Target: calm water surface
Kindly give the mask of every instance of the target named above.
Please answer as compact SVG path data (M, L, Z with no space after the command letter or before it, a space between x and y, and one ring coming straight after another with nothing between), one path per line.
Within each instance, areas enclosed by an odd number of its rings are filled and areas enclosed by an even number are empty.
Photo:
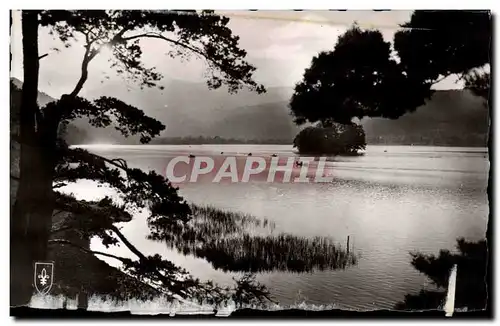
M191 183L180 185L180 192L190 202L205 204L247 213L274 221L276 225L276 232L285 232L306 237L321 236L331 237L344 245L349 234L351 241L350 247L360 256L358 265L345 270L298 274L277 272L259 274L258 280L267 285L276 300L286 305L304 302L314 304L332 304L345 309L371 309L392 308L395 303L404 299L405 294L416 293L423 288L432 288L431 284L410 265L409 251L436 253L441 249L454 249L456 238L460 236L472 241L484 238L488 216L487 186L489 165L487 149L407 146L368 146L364 156L331 159L327 167L334 172L334 181L330 183L289 184L260 182L215 184L210 182ZM280 156L295 155L290 145L191 145L101 146L87 146L92 151L108 157L120 157L126 159L129 165L163 173L169 160L176 155L237 155L246 156L250 151L254 155L269 156L273 154ZM221 284L231 284L234 274L227 274L213 269L207 261L182 255L166 249L164 244L146 240L147 228L145 220L138 217L131 222L123 225L123 231L138 248L148 253L160 253L182 266L201 279L212 279ZM106 190L97 189L90 182L82 182L70 189L81 198L90 199L100 195ZM111 253L134 257L123 248L112 248ZM110 264L117 265L113 260L107 260ZM92 245L101 250L97 242Z

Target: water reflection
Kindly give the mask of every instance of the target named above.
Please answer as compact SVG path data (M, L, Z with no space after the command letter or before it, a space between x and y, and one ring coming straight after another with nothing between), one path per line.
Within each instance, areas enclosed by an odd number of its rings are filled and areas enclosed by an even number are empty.
M211 206L205 206L191 205L193 213L193 219L181 231L167 238L152 239L156 240L165 241L170 248L176 249L183 254L206 259L216 269L220 269L226 272L257 272L284 271L296 273L329 270L344 269L357 263L357 256L347 248L343 248L331 238L318 236L310 238L283 233L274 236L274 223L265 219L261 221L252 215L222 210Z

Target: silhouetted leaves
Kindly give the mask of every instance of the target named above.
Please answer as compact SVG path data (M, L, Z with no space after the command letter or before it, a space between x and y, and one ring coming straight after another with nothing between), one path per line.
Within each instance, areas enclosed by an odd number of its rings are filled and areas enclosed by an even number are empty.
M67 124L68 122L77 118L87 118L91 125L98 128L103 128L113 124L116 130L120 132L126 137L133 135L139 134L141 143L147 143L154 137L160 134L165 127L161 122L153 118L146 116L143 111L122 101L114 98L104 96L92 101L78 97L73 99L56 101L48 104L42 109L42 113L51 110L59 110L62 114L62 123Z
M473 71L464 77L465 79L465 88L470 90L477 96L481 97L488 101L490 93L490 88L491 82L490 77L490 73L482 73L477 71Z
M311 67L306 69L303 80L296 85L294 93L290 102L290 108L297 124L308 122L326 121L330 120L344 124L350 124L353 118L376 117L396 118L424 103L424 98L430 95L429 89L415 80L409 78L403 71L391 54L391 47L389 42L385 42L380 31L363 31L355 26L349 30L338 39L333 51L322 52L312 60Z
M124 202L137 208L149 208L151 212L149 219L152 227L164 223L165 215L174 220L187 221L191 211L182 197L178 195L177 190L167 179L153 171L147 173L135 168L129 168L124 161L117 159L112 160L104 158L80 148L68 149L61 149L64 153L63 158L56 169L54 180L58 182L74 182L81 179L90 179L114 188L122 198Z
M426 275L438 289L434 291L423 290L417 295L409 294L405 296L404 302L398 303L395 309L435 309L442 308L446 295L450 273L453 265L457 264L457 274L455 294L455 308L466 308L470 310L483 309L486 307L487 291L485 280L488 261L488 249L486 241L482 240L478 242L469 242L460 237L457 241L458 254L451 253L447 250L441 250L438 256L418 253L412 253L412 265L420 272Z
M147 284L165 289L167 295L171 291L178 294L182 294L198 302L218 306L222 304L227 304L231 299L240 306L246 304L261 303L265 301L272 301L269 293L267 289L256 281L254 275L246 274L238 279L234 279L236 284L232 287L221 287L214 285L211 281L205 282L192 278L185 270L174 265L157 254L156 255L147 257L140 261L133 261L125 264L124 270L143 282ZM165 288L164 284L170 284Z
M132 217L128 211L122 206L115 205L108 196L98 201L91 201L77 200L72 196L66 195L55 191L56 197L56 210L70 213L59 226L53 227L53 233L57 233L68 229L74 230L80 235L79 239L89 239L94 236L98 237L106 248L119 244L118 239L114 236L110 230L113 223L130 221Z
M106 161L102 158L87 151L87 150L79 148L69 148L63 145L59 146L59 161L56 167L53 180L56 186L63 185L69 182L75 182L79 180L93 180L101 184L106 184L114 188L119 191L124 191L126 186L125 182L126 180L122 174L122 171L116 167L110 167L106 165Z
M237 303L238 307L239 308L245 305L253 305L263 303L265 299L270 300L270 295L268 290L264 286L260 285L255 285L255 275L247 273L239 279L235 279L237 285L234 292L232 296L233 301Z

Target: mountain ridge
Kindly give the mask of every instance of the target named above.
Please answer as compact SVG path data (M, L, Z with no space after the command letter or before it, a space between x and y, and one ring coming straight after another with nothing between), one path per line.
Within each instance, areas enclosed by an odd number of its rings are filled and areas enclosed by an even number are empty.
M296 126L288 108L288 99L294 89L283 87L270 88L266 94L258 95L245 90L235 95L230 95L223 90L209 90L203 83L176 82L174 86L169 87L163 91L149 89L139 92L127 92L120 96L124 86L113 83L98 89L87 89L83 95L88 98L95 98L103 95L114 96L141 109L147 114L163 122L168 127L158 138L179 137L198 137L249 140L256 140L260 141L272 139L285 143L292 143L294 137L303 127ZM437 90L432 98L414 112L406 114L396 120L377 118L364 118L361 122L366 132L368 144L387 144L408 145L412 144L454 146L486 146L489 127L489 113L481 99L464 90ZM75 127L70 132L82 132L76 139L90 143L140 144L138 137L132 136L127 139L112 127L99 129L90 126L85 119L77 119L70 124ZM40 91L39 100L41 106L54 99ZM14 84L23 85L18 79Z

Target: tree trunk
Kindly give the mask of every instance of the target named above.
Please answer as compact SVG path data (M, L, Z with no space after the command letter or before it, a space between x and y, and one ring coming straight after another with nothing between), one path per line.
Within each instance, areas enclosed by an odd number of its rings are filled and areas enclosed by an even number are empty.
M39 63L38 58L38 11L22 11L23 57L24 77L20 113L20 165L19 184L15 203L11 213L11 290L10 297L12 306L28 305L33 292L34 272L34 262L47 260L47 244L53 208L52 175L50 154L51 150L43 146L45 142L41 141L40 136L37 131L41 127L36 125Z
M21 156L20 181L15 204L13 210L13 218L11 239L11 256L13 260L11 267L11 287L12 291L11 304L16 305L23 305L28 304L33 292L34 263L38 261L45 261L47 257L47 244L50 233L53 205L52 176L46 165L48 163L41 147L30 147L22 143L21 148Z
M56 153L58 130L64 108L69 106L71 101L77 95L63 95L58 105L45 108L42 115L37 106L38 89L39 60L38 51L38 11L22 11L24 81L22 91L20 114L20 148L19 182L15 203L11 213L11 305L16 306L29 304L33 292L34 272L34 262L47 260L48 254L48 243L52 221L55 199L52 186L54 170L57 162Z

